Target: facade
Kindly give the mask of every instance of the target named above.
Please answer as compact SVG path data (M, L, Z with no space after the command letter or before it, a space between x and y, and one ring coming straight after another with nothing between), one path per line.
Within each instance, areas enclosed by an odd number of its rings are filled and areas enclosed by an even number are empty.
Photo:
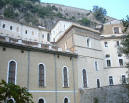
M8 83L12 83L17 84L24 87L27 87L29 92L33 95L35 103L81 103L80 97L82 92L88 89L98 88L111 85L116 85L128 82L126 81L127 75L127 68L124 67L127 61L126 57L119 52L117 48L120 46L121 37L126 34L121 33L123 28L120 21L112 21L103 25L103 29L102 33L97 30L77 24L71 22L63 21L58 21L54 28L50 32L40 27L32 27L12 21L3 19L0 19L0 76L0 80L4 79Z

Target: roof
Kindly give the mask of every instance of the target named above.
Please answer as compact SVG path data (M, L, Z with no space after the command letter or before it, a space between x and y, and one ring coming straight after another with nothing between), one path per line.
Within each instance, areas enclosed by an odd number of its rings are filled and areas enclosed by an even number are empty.
M24 45L13 43L2 41L0 41L0 46L11 48L24 50L28 51L32 51L46 53L52 54L65 56L72 57L76 57L79 56L75 53L66 52L60 51L56 51L48 49L35 47Z
M64 32L64 34L56 41L59 42L70 30L74 27L75 27L86 30L93 32L101 34L100 33L98 30L95 30L89 27L84 26L74 23Z
M104 24L105 25L116 24L120 24L122 22L119 20L113 20Z

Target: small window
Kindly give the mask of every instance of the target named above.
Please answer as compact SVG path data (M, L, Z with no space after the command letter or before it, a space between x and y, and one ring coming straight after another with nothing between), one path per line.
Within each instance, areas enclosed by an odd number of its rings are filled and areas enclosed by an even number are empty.
M42 38L44 38L44 34L42 34Z
M64 103L69 103L68 98L64 98Z
M109 85L113 85L113 77L111 76L109 76Z
M14 27L10 26L10 30L14 29L12 28Z
M119 34L119 27L114 27L114 34Z
M25 30L25 34L27 34L27 30Z
M97 88L100 88L100 82L98 78L97 81Z
M97 72L98 70L98 64L96 60L95 62L95 68Z
M119 52L118 57L122 57L122 53L121 55Z
M83 87L86 88L87 88L87 79L86 70L84 68L82 72L83 76Z
M106 60L107 64L107 67L111 67L111 61L110 60Z
M120 46L120 42L118 41L116 41L116 45L119 46Z
M122 84L126 84L126 79L125 75L122 75Z
M2 27L5 28L5 24L4 23Z
M7 100L7 103L15 103L13 98L11 98Z
M39 99L38 103L45 103L43 99Z
M87 38L87 47L90 47L90 40L91 39Z
M51 42L50 41L50 34L48 32L47 37L47 41Z
M64 84L63 82L64 86L64 87L68 87L68 70L65 66L63 69L63 80Z
M108 47L108 43L106 42L104 42L105 47Z
M105 57L108 58L111 56L108 54L107 53Z
M123 59L119 59L119 65L122 66L123 66Z

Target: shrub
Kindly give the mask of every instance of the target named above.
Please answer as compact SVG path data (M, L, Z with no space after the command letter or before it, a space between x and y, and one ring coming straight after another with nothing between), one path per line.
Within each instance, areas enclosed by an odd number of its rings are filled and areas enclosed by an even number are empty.
M83 19L79 20L80 24L84 25L85 26L90 26L91 22L91 21L86 18L81 18Z

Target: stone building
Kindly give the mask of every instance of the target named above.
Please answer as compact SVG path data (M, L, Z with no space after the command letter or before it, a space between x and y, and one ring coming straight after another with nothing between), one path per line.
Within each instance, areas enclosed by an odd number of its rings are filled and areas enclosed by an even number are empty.
M122 33L122 27L120 21L112 21L108 23L104 24L102 32L94 29L70 22L64 21L59 21L51 31L47 31L42 27L34 27L18 23L19 22L12 21L5 19L0 19L0 80L4 79L7 83L11 82L12 83L17 84L23 87L27 87L28 91L33 95L35 103L82 103L81 97L83 93L86 94L85 90L86 91L94 88L98 88L112 85L116 85L128 82L126 81L127 75L127 68L125 68L125 64L127 60L125 56L119 53L120 52L116 49L120 46L121 36L126 35ZM85 101L90 101L89 99Z

